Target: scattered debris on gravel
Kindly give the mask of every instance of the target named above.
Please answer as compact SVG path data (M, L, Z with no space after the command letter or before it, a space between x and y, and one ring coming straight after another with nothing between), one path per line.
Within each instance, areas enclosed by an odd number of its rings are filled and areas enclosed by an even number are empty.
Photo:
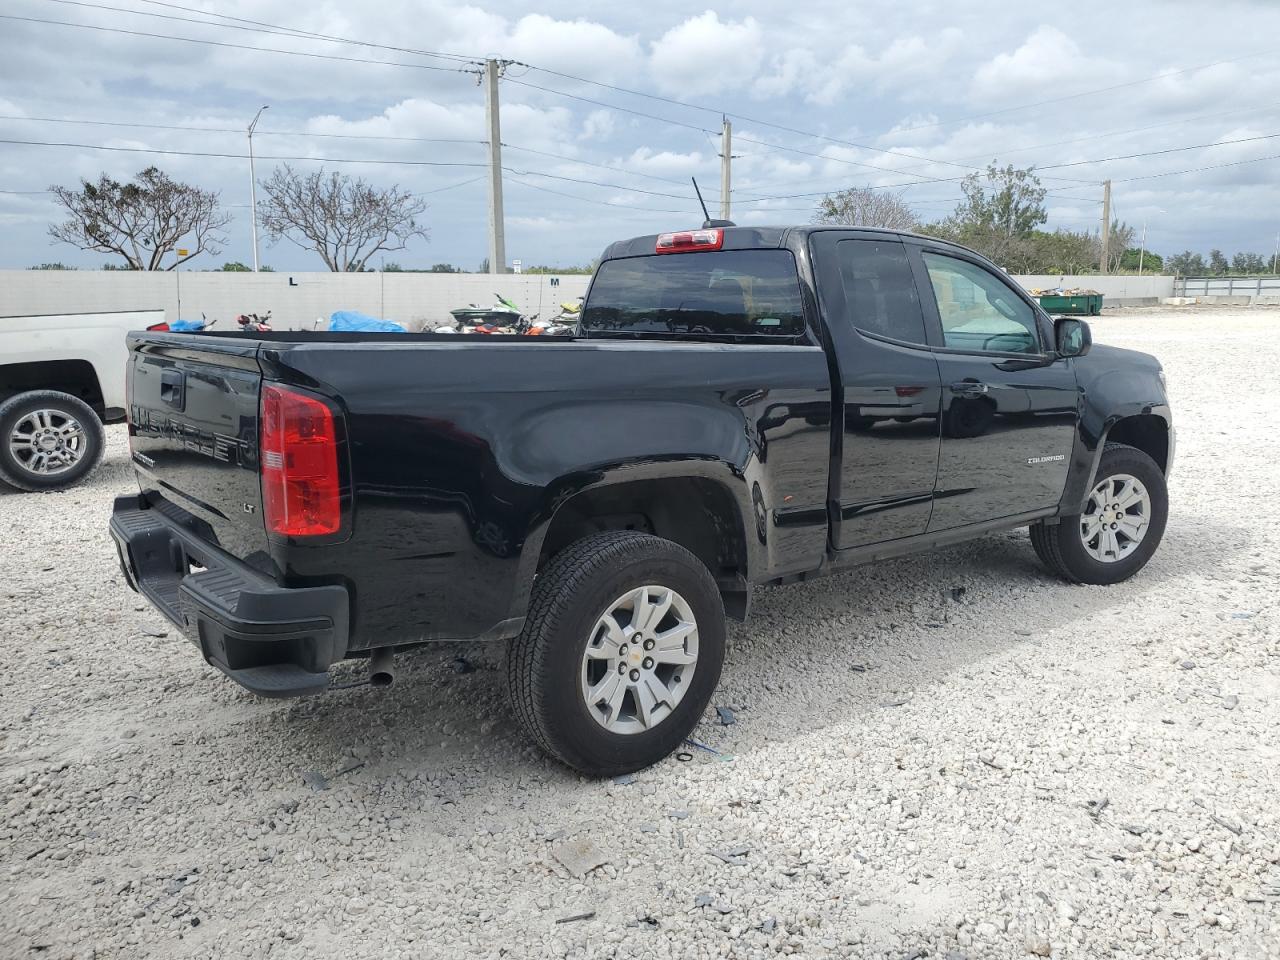
M355 687L304 701L258 700L225 679L122 582L106 527L112 496L134 490L122 428L110 428L107 461L89 483L55 495L0 494L0 653L7 670L0 708L0 956L17 958L764 957L1280 957L1280 385L1273 348L1280 311L1204 308L1124 310L1091 320L1097 341L1156 352L1165 364L1179 432L1167 540L1144 573L1117 588L1068 586L1040 569L1023 530L810 583L758 592L749 625L734 627L717 702L679 754L624 781L586 781L546 759L516 732L504 703L499 646L439 645L405 655L393 688Z

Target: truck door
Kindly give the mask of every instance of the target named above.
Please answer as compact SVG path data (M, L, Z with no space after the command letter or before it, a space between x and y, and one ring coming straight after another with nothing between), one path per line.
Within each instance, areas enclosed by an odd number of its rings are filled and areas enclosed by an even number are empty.
M929 522L939 454L940 372L928 342L922 305L907 250L898 238L869 232L831 230L814 232L810 237L821 308L832 340L843 397L835 426L833 456L838 457L839 471L831 486L834 511L832 542L838 550L925 533Z
M921 289L942 383L942 441L929 532L1028 513L1057 505L1065 485L1077 420L1078 398L1075 375L1068 361L1054 357L1048 321L1024 293L987 265L952 248L930 249L927 244L909 244Z

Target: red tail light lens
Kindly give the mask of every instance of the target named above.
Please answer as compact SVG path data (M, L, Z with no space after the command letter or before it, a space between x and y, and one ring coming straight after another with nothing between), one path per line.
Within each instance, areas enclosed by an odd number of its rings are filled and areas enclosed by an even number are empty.
M167 322L156 323L145 328L149 332L169 332L171 329Z
M705 229L659 234L654 251L659 254L670 253L720 250L723 244L724 230L718 229Z
M264 384L261 395L261 439L260 450L263 509L268 530L280 535L294 537L318 536L337 533L341 525L341 503L336 434L333 411L323 401L279 386Z

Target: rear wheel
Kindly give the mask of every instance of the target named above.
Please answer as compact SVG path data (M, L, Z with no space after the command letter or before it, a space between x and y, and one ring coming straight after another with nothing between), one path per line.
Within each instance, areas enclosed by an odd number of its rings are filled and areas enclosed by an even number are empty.
M537 579L524 631L513 641L508 660L508 685L514 711L525 729L546 751L577 770L592 776L616 775L640 769L665 757L692 732L718 683L724 652L724 614L719 590L706 567L685 548L656 536L621 530L584 538L559 553Z
M1063 518L1055 525L1040 523L1031 526L1031 541L1038 556L1051 570L1071 582L1108 585L1126 580L1144 567L1160 543L1166 525L1168 505L1165 478L1157 464L1144 452L1124 444L1107 444L1083 512Z
M97 414L79 398L57 391L31 391L13 396L0 405L0 479L19 489L30 492L61 489L75 484L92 471L102 457L105 447L105 433Z

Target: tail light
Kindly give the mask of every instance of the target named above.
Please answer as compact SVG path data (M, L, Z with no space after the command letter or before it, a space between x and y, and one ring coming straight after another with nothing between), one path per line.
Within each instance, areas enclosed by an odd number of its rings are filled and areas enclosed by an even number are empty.
M315 398L277 385L264 384L261 396L261 439L260 450L263 509L268 531L292 538L336 534L341 526L341 502L337 441L334 413L327 404Z
M168 332L171 330L170 325L166 322L156 323L145 328L149 332Z
M723 229L699 229L699 230L665 233L659 235L655 247L655 252L659 254L670 253L720 250L723 244L724 234Z

